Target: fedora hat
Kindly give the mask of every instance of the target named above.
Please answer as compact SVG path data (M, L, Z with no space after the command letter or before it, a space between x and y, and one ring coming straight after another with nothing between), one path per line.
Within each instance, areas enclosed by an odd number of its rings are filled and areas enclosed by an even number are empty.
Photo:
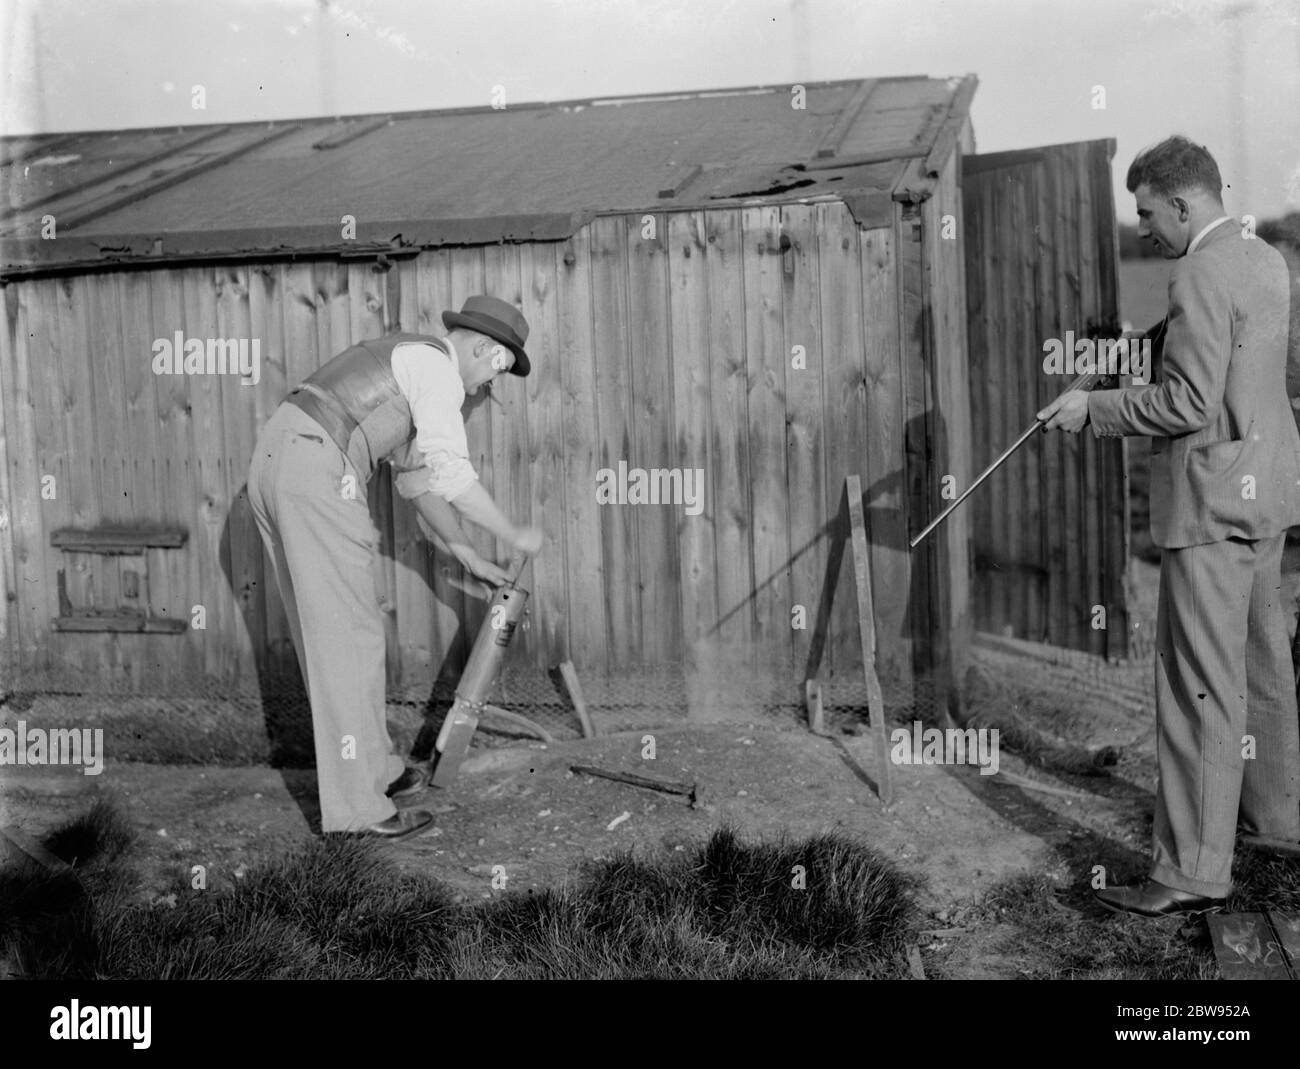
M465 302L460 312L447 311L442 314L443 323L448 330L463 328L483 334L507 346L515 354L515 362L510 371L514 376L528 376L531 364L523 349L529 330L528 323L520 311L506 301L486 295L470 296Z

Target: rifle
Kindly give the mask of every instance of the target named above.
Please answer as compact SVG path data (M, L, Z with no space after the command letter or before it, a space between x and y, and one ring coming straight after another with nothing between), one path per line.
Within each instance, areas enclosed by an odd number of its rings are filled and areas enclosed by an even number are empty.
M1045 426L1045 422L1037 419L998 458L981 473L963 493L937 516L929 525L910 541L910 548L914 549L932 532L1041 427ZM1078 390L1090 391L1098 382L1106 376L1100 372L1089 372L1080 375L1067 387L1063 394Z

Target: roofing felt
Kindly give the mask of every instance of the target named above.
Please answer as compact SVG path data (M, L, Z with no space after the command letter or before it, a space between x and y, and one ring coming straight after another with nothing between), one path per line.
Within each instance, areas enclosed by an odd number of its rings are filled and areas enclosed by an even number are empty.
M919 199L954 147L976 85L974 75L963 79L895 78L807 84L800 109L791 85L680 94L358 117L0 138L0 273L8 277L79 265L378 250L565 238L596 214L768 203L832 196L845 201L864 225L877 225L892 199ZM356 219L356 240L342 240L340 219ZM50 215L56 223L55 240L41 239Z

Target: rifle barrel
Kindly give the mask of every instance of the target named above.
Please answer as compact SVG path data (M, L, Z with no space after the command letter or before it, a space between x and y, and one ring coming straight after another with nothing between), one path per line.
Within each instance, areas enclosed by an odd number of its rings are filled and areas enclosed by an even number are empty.
M1036 419L1002 454L977 477L967 489L916 536L910 540L909 548L913 549L932 532L1040 428L1044 426L1044 421ZM1062 395L1077 389L1090 390L1101 377L1100 373L1090 372L1079 375L1065 390Z

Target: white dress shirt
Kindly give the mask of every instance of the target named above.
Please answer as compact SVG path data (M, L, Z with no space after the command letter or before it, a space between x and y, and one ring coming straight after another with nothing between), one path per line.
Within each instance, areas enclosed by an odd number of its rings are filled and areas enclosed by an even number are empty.
M392 370L400 390L408 401L416 431L414 440L407 447L395 450L389 459L395 474L394 485L401 497L408 500L429 491L450 502L479 478L469 458L465 428L461 410L466 394L458 369L458 358L449 340L442 339L451 351L450 357L434 346L423 343L402 343L393 349L391 357Z

